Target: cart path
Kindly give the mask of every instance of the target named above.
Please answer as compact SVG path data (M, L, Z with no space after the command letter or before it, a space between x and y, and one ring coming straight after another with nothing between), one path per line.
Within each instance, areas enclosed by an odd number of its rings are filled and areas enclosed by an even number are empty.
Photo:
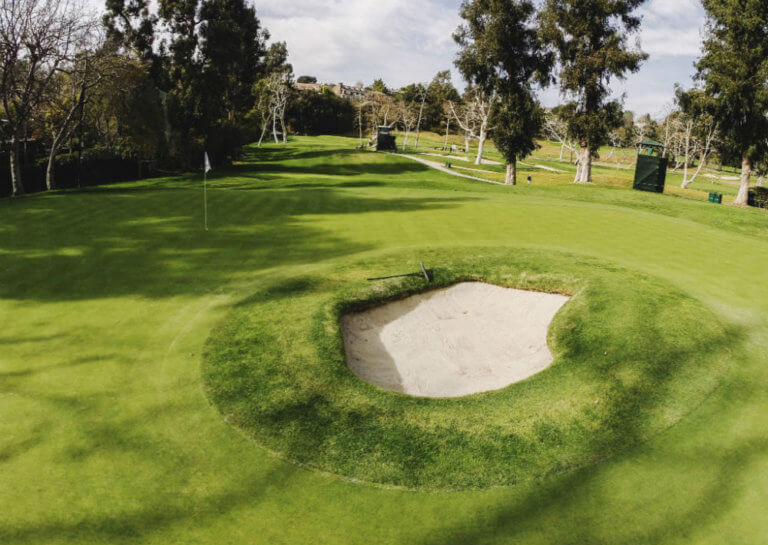
M393 153L393 155L410 159L423 164L429 167L442 172L455 176L481 182L496 185L506 185L506 184L482 178L460 173L446 167L436 162L420 158L415 156L397 153Z

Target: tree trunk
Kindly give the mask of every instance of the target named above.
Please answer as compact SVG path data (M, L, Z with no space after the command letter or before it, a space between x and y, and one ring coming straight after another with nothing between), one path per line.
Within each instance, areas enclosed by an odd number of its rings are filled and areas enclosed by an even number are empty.
M450 116L447 120L446 134L445 137L444 150L448 150L448 143L450 128Z
M465 136L465 152L469 154L470 146L469 138Z
M403 145L403 151L407 151L408 142L409 138L409 132L410 132L406 127L405 136L405 137Z
M563 161L564 152L565 148L565 144L563 143L561 143L561 147L559 160L562 161Z
M734 204L744 206L748 205L750 179L752 171L752 160L746 155L744 155L742 163L741 184L740 183L739 191Z
M359 124L359 134L360 148L363 149L364 145L363 140L363 136L362 115L362 107L361 107L358 118Z
M516 163L516 159L515 159L507 163L506 168L506 172L505 181L506 185L516 185L517 181L516 174L517 176Z
M697 169L693 175L690 179L686 179L686 177L681 185L681 188L686 189L694 182L700 173L707 159L708 150L704 150L701 154L699 163Z
M12 188L12 195L16 196L22 195L26 192L24 190L19 161L19 146L17 138L12 136L10 155L10 164Z
M270 120L268 116L263 122L262 125L262 129L260 137L258 143L258 147L261 147L264 139L266 135L268 128Z
M280 143L278 137L277 132L277 112L275 112L272 117L272 125L273 137L276 144Z
M48 191L51 191L55 189L55 156L58 149L58 142L54 141L50 149L48 161L46 169L46 186Z
M688 180L688 173L690 158L690 140L692 128L692 125L690 121L686 127L685 152L684 172L683 181L683 187L687 187L690 183Z
M415 147L417 151L418 149L419 142L420 136L420 127L422 120L423 113L425 102L425 100L422 100L417 123L416 134L416 140Z
M483 162L483 155L485 142L487 137L485 131L481 131L480 136L478 142L478 149L475 162L475 165L481 165Z
M582 144L580 151L579 165L577 173L576 183L591 183L592 181L591 171L592 161L591 151L588 145Z

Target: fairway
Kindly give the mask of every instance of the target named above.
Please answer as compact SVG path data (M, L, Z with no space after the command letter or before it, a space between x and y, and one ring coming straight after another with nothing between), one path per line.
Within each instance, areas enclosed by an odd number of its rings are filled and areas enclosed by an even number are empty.
M594 186L573 186L572 175L521 166L521 181L532 171L535 183L506 188L450 176L403 157L352 151L358 140L338 137L294 137L285 145L248 146L242 163L208 174L209 232L203 229L202 176L182 176L0 200L0 543L291 543L544 544L765 543L768 539L768 357L768 215L762 210L712 205L696 198L632 192L630 174L598 166ZM418 278L371 284L365 278L417 270L420 260L435 270L437 288L469 280L572 296L549 330L555 363L540 374L502 390L454 400L414 398L374 388L345 368L339 322L342 314L425 291ZM547 146L529 162L563 168Z

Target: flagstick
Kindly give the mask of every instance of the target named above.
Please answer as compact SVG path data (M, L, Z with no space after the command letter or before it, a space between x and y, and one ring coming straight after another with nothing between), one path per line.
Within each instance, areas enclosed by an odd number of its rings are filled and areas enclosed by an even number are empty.
M207 169L204 168L204 214L205 230L208 231L208 224L207 201Z

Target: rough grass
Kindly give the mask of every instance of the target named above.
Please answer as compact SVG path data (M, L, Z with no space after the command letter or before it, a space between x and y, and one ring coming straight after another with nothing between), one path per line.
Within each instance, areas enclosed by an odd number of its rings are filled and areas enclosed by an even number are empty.
M768 410L768 284L762 281L768 268L768 216L763 212L600 186L540 185L512 188L487 186L433 172L406 159L350 152L355 139L301 138L284 147L266 146L229 171L216 171L210 192L211 232L202 230L201 178L193 176L0 201L0 543L8 543L512 543L613 544L668 543L763 543L767 534L768 443L764 429ZM731 363L708 398L668 430L599 463L507 487L440 494L382 489L299 468L277 458L228 424L206 398L201 372L203 344L238 303L272 285L275 306L305 289L303 278L325 278L356 263L386 264L387 256L419 256L429 251L472 257L480 247L515 254L521 249L594 261L673 286L684 300L695 299L736 335L729 345ZM306 344L308 360L317 357L314 344ZM701 326L708 327L710 313L700 314ZM689 329L669 335L689 336Z

